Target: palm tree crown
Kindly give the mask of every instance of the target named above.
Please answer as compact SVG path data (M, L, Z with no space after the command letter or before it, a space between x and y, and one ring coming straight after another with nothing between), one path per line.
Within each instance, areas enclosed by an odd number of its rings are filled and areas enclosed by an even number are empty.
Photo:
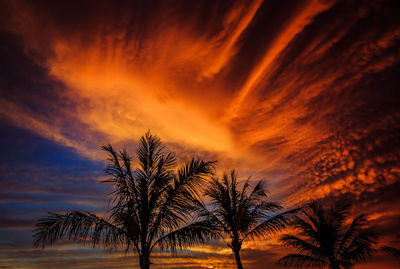
M365 227L367 221L364 214L358 216L354 218L347 228L345 224L346 220L349 215L350 205L344 205L341 206L337 204L329 208L325 208L320 204L313 202L307 206L303 211L305 218L295 217L293 225L299 232L300 238L293 235L285 235L281 240L285 246L293 247L297 249L299 253L287 255L278 261L283 265L301 268L319 267L328 267L332 269L347 268L353 268L354 264L363 260L375 249L373 247L376 243L376 236L372 231Z
M50 213L45 217L38 220L34 236L36 246L46 247L62 237L83 242L89 240L94 247L101 244L105 247L112 249L124 245L127 251L133 249L137 251L141 268L150 268L150 253L155 246L173 249L186 247L192 244L203 242L209 232L201 223L189 222L187 216L193 209L192 202L198 190L206 181L206 177L213 173L213 162L207 162L193 159L180 168L175 173L176 161L173 153L166 153L158 137L148 132L141 139L137 150L138 168L134 168L131 162L131 158L125 150L116 152L111 145L102 147L109 154L108 159L109 164L105 173L111 177L105 181L112 184L115 189L111 196L112 212L107 220L88 212L75 211L64 214Z
M205 205L203 201L198 201L197 213L203 219L204 223L209 223L209 228L218 236L228 241L228 245L234 253L238 268L243 268L239 254L243 241L248 240L265 238L279 231L287 225L295 210L290 211L278 214L282 208L279 204L266 201L267 197L264 188L264 181L258 181L252 190L247 179L240 190L237 178L237 173L233 169L229 175L225 173L221 179L217 178L213 178L206 190L205 195L211 199L209 206Z

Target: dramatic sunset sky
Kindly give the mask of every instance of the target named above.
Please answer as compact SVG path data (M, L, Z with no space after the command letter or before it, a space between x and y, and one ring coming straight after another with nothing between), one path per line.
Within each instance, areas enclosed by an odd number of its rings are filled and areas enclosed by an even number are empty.
M63 212L78 209L105 215L108 211L106 195L111 187L98 181L104 179L105 155L100 149L101 145L109 143L134 153L138 138L150 128L182 162L193 156L218 161L218 174L228 169L237 168L241 179L251 175L253 180L266 179L270 198L288 207L301 205L313 199L328 203L339 200L351 201L353 214L367 213L372 227L381 234L379 245L400 246L400 1L350 1L309 0L261 1L40 1L0 0L0 268L132 268L136 263L135 257L122 252L112 253L64 241L44 251L32 248L32 230L37 219L48 212ZM234 268L234 259L224 243L217 242L211 245L200 246L173 256L165 253L154 252L154 268ZM246 268L279 268L275 262L289 251L274 238L267 242L247 242L241 255ZM371 259L355 268L399 268L400 263L378 251Z

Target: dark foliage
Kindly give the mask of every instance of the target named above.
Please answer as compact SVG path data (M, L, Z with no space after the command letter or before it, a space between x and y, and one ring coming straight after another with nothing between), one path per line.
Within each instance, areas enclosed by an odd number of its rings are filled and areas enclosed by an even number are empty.
M214 177L206 189L205 195L212 199L208 208L202 201L197 201L197 214L209 225L208 228L214 232L216 236L223 238L230 243L227 244L234 252L238 268L242 268L239 252L241 248L243 241L247 240L262 239L268 238L278 232L286 226L293 217L296 210L281 212L282 208L279 204L271 202L267 202L267 195L266 195L263 181L258 181L252 189L248 179L240 189L236 172L233 169L229 176L226 172L221 179Z
M297 249L298 253L294 254L290 254L280 259L279 263L286 267L313 268L328 267L333 269L346 268L353 268L355 263L362 261L374 251L374 246L376 243L376 234L366 227L367 220L364 214L355 217L349 225L345 225L346 220L349 216L350 205L341 205L336 204L330 208L325 208L314 201L303 210L304 218L296 216L292 225L299 231L299 236L287 235L281 238L282 243L287 246Z
M400 261L400 250L396 248L388 246L385 246L381 248L382 251L390 255L395 259L399 261Z
M150 254L155 246L176 250L176 248L184 248L211 239L213 235L203 222L197 222L189 217L194 208L194 202L198 191L206 182L206 178L213 173L213 162L207 162L193 159L180 168L175 173L176 161L173 153L166 153L158 137L147 132L141 139L137 150L138 168L134 169L131 158L125 150L118 152L110 145L102 147L109 154L108 159L109 164L105 172L110 177L106 182L111 183L115 189L110 195L110 201L112 206L110 217L106 220L88 212L73 211L62 215L53 213L38 220L34 236L36 246L44 247L53 244L57 239L65 238L82 242L90 242L93 247L101 245L109 249L125 246L127 252L133 248L139 255L141 268L149 268L151 264L149 260Z

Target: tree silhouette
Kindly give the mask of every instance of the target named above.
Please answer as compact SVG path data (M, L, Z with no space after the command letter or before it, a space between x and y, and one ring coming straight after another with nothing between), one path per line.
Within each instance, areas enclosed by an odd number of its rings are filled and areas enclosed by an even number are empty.
M104 181L111 183L115 190L110 194L111 214L107 220L88 212L74 211L64 214L49 213L46 217L40 218L37 223L34 238L34 245L44 247L52 244L57 240L65 237L71 240L83 242L90 241L93 247L101 245L107 248L114 249L123 245L127 251L136 250L139 257L140 268L146 269L150 267L150 255L155 246L172 249L184 248L203 241L212 236L204 223L189 221L188 216L193 209L193 201L197 194L198 189L204 185L207 177L213 173L213 162L207 162L193 159L175 172L176 160L172 153L166 153L158 137L148 132L141 139L137 150L138 168L134 168L131 158L125 150L118 152L110 145L102 147L108 154L108 166L105 173L111 177Z
M325 208L316 202L311 202L303 212L305 217L294 217L293 226L298 230L301 237L297 237L293 235L286 235L280 239L285 246L289 246L297 249L299 253L287 255L278 261L284 266L289 266L301 268L320 267L328 267L332 269L347 268L353 268L355 263L362 261L374 251L373 247L376 243L376 236L372 231L365 227L367 221L364 214L359 215L352 220L351 224L346 227L345 223L349 215L350 206L336 204L329 208Z
M243 187L239 190L239 184L237 180L237 173L233 169L229 175L225 173L221 179L217 178L213 178L205 191L205 195L212 199L208 207L202 200L198 200L197 213L203 223L209 224L208 229L214 231L215 235L228 241L228 245L233 251L237 265L239 269L243 268L240 257L240 252L243 241L257 239L266 238L276 233L286 226L294 214L296 210L279 213L282 208L279 204L266 201L267 197L264 188L264 182L259 180L251 190L249 180L245 181Z

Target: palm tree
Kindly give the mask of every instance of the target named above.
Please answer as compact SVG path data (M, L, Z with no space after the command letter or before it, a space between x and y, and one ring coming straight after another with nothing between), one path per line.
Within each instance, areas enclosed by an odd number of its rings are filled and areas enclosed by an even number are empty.
M214 232L214 235L229 241L227 245L233 250L238 269L243 269L240 257L240 252L243 241L248 240L266 238L276 233L286 226L294 214L296 210L292 210L284 213L278 213L283 208L279 204L266 201L267 197L264 188L264 182L259 180L251 191L248 178L240 190L236 171L232 170L229 176L225 173L221 179L217 178L213 178L205 191L205 195L211 199L209 207L202 201L198 199L197 213L203 223L209 224L208 228Z
M36 246L45 247L64 237L81 242L90 241L94 247L101 245L112 250L123 245L127 251L136 250L139 257L140 268L147 269L151 266L150 255L155 246L176 250L176 248L184 248L196 243L202 243L210 233L201 222L189 222L188 215L193 208L191 201L196 197L198 189L204 185L207 177L213 173L214 163L193 159L175 172L176 160L172 153L166 153L158 137L148 132L141 139L137 150L138 168L133 167L131 158L125 150L116 152L111 145L102 147L108 154L109 165L105 173L111 177L105 181L112 184L115 190L110 194L111 213L108 219L101 218L89 212L74 211L63 214L50 213L37 221L34 237Z
M365 226L367 222L366 218L364 214L355 217L349 226L344 225L349 215L350 206L335 204L328 209L315 202L311 202L303 212L305 217L295 217L293 224L294 228L298 229L301 237L297 237L293 235L286 235L280 239L285 246L293 247L297 249L299 253L287 255L278 261L284 266L291 266L300 268L321 267L328 267L332 269L349 268L353 268L355 263L362 261L374 251L373 247L376 243L376 235Z

